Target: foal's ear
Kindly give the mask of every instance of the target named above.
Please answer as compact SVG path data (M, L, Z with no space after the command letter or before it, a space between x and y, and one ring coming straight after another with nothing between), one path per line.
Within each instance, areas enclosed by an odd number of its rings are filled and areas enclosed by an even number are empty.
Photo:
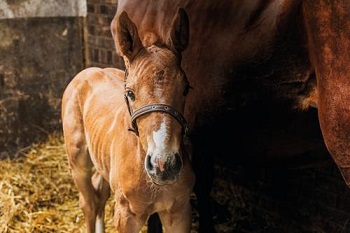
M176 51L181 52L188 46L189 38L189 21L188 16L184 8L180 7L179 7L173 20L170 32L168 39L168 42L172 48L174 48Z
M135 24L131 21L129 17L125 11L120 13L118 18L113 20L112 25L112 32L114 39L117 51L120 55L127 58L130 64L132 61L142 48L142 44L138 34L137 28Z

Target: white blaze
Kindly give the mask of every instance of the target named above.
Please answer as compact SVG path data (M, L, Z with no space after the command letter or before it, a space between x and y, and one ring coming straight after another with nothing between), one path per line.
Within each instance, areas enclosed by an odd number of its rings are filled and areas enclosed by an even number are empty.
M153 134L153 139L155 144L156 150L164 150L165 148L165 141L167 134L166 129L166 125L164 121L163 121L158 131L154 131Z
M147 154L151 155L151 162L152 164L156 164L156 157L158 161L160 155L164 153L165 147L165 140L167 136L166 127L166 125L164 121L163 121L160 126L160 128L156 131L153 132L153 140L150 140L154 142L149 144L149 145Z

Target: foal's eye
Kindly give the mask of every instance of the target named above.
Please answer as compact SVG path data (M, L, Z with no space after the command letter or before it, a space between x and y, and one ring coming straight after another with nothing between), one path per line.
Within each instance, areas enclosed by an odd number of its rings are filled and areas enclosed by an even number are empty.
M135 96L133 92L131 90L127 90L126 93L127 97L131 99L130 100L134 101L135 100Z

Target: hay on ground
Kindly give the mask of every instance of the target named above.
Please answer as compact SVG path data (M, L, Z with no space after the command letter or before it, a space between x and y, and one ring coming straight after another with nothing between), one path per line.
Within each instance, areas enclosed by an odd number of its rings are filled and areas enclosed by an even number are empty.
M83 213L78 205L78 193L71 176L64 148L63 138L61 133L54 133L48 137L48 141L41 143L32 145L26 153L19 157L14 159L10 159L0 160L0 233L12 233L35 232L46 233L50 232L71 233L86 232ZM235 223L242 221L242 218L246 219L250 214L246 213L250 208L236 191L236 187L222 177L220 179L220 173L215 179L212 195L220 209L231 212L229 215L223 214L219 221L217 218L215 227L218 232L223 233L232 232L235 230L243 230L237 232L253 232L244 230ZM106 206L106 215L105 220L107 233L116 231L113 225L113 201L111 197ZM198 214L196 210L196 199L193 193L191 200L194 207L193 210L192 232L197 232L198 226ZM147 232L146 226L143 226L141 233Z
M78 206L78 194L71 177L70 171L68 167L66 156L63 146L63 141L62 137L59 133L55 133L48 138L47 142L40 144L35 144L21 158L0 160L0 233L15 232L85 232L84 219L82 212ZM112 214L113 214L111 201L109 201L106 210L106 218L107 232L113 232Z

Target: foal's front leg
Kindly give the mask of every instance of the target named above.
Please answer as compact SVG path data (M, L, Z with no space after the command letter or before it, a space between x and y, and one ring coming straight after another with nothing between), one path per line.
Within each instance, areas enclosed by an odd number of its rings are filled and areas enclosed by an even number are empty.
M79 192L79 205L83 212L88 233L96 233L94 232L103 233L104 231L104 225L103 221L104 215L104 207L107 200L109 196L110 191L109 184L104 180L100 174L96 173L92 177L92 170L93 166L89 154L84 146L79 146L82 144L80 140L75 143L70 143L66 148L68 156L69 164L71 168L72 177Z
M191 229L192 219L192 208L190 203L189 200L186 204L177 207L167 211L163 211L158 213L160 217L162 224L164 227L166 233L190 233Z
M110 188L109 184L102 176L102 175L97 172L96 171L92 178L92 180L93 186L97 193L98 200L97 204L96 217L96 225L95 223L96 228L95 230L97 233L101 233L105 232L105 225L104 221L105 211L105 206L108 199L110 195Z
M116 229L117 229L118 233L139 233L139 232L145 223L147 219L148 216L144 214L145 215L139 215L132 212L131 213L129 202L122 194L121 191L116 191L115 194L115 215L114 217Z

